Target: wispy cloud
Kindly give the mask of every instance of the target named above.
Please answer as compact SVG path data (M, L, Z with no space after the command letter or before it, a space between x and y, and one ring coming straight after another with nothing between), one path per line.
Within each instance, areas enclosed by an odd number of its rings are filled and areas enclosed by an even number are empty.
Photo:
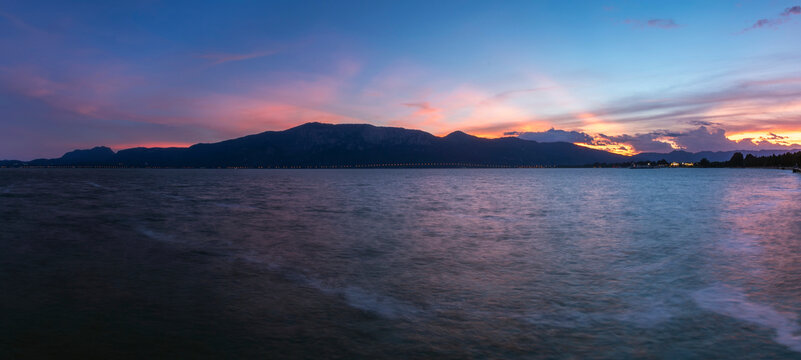
M765 18L757 20L752 26L743 30L743 31L747 31L760 28L771 27L777 26L785 23L789 21L791 16L801 14L801 6L792 6L794 7L787 8L775 18L767 19Z
M430 126L441 121L444 118L443 109L433 106L427 101L421 102L411 102L401 104L404 106L416 109L409 120L413 123L419 126Z
M793 76L773 79L765 79L758 82L742 82L714 92L696 93L688 93L675 96L648 95L618 99L607 106L588 110L588 112L611 123L654 127L660 124L713 124L725 119L729 126L752 126L758 123L785 125L789 122L801 120L801 83L786 80L794 78ZM567 113L537 118L552 123L571 128L580 128L585 122L573 113Z
M564 142L577 143L592 142L594 138L588 134L582 132L574 131L557 130L557 129L552 128L548 130L540 132L508 132L504 135L515 135L522 139L540 142Z
M22 30L33 33L43 33L43 31L31 25L19 18L9 13L0 10L0 18L3 18L15 27Z
M761 78L757 81L744 80L715 91L674 93L670 95L663 93L646 94L614 100L607 105L588 109L581 113L570 112L534 117L516 124L506 122L506 135L515 135L539 141L565 139L572 135L577 142L625 153L632 153L646 151L662 152L685 148L690 151L717 150L782 149L801 145L801 106L801 83L795 73L773 78ZM565 130L531 131L527 133L521 129L529 126L530 121L543 122ZM667 127L673 130L652 130Z
M12 119L26 119L30 128L33 122L41 123L39 131L30 131L21 126L19 138L26 139L27 143L11 141L11 128L4 124L0 149L3 157L28 158L32 156L59 156L66 150L103 144L118 148L155 142L181 144L203 141L216 141L268 130L281 130L307 122L352 123L365 121L348 116L328 105L336 102L342 83L358 69L351 61L341 64L341 74L325 75L296 73L280 78L273 77L266 81L255 79L242 91L234 94L185 88L180 92L166 91L162 84L174 80L168 76L161 82L140 75L134 68L105 64L78 65L56 72L35 65L15 66L0 66L0 97L8 97L16 105L3 114ZM60 140L44 141L48 137L61 139L61 133L69 134L69 143ZM32 151L29 143L49 143ZM66 131L70 126L81 131Z
M424 113L428 113L438 111L439 109L433 108L429 102L410 102L401 104L408 107L417 108L419 112L420 111Z
M670 19L652 19L647 21L647 25L651 27L654 27L666 29L675 28L679 26L680 25L676 24L674 20Z
M624 23L632 25L636 27L650 27L664 29L671 29L681 27L672 19L664 19L656 18L645 21L634 19L628 19L624 20Z
M653 132L652 129L671 129L671 134L702 126L711 129L725 128L735 134L751 131L760 131L766 137L769 131L779 135L801 130L801 82L798 74L792 72L771 77L764 76L732 82L725 87L708 90L683 91L679 88L614 99L602 104L586 107L579 101L572 102L563 99L568 106L559 106L541 110L530 103L512 103L502 100L521 94L543 90L543 98L549 99L562 93L546 87L534 87L491 93L478 89L455 91L448 93L422 93L428 101L404 102L403 106L414 109L413 114L401 115L393 119L392 125L417 128L439 133L461 130L479 136L511 136L527 133L533 140L546 141L562 138L557 141L586 142L581 133L594 137L601 132L610 136L629 136L614 139L640 151L654 151L674 149L671 143L654 139L671 139L665 132ZM722 142L710 143L711 149L730 143ZM571 98L569 93L555 99Z
M784 16L797 15L801 14L801 6L794 6L784 10L781 14L781 16Z
M497 101L504 101L516 96L525 94L534 93L556 88L552 86L545 86L547 87L542 87L523 89L513 90L501 92L496 94L489 98L484 101L484 103L489 103Z
M229 62L248 60L253 59L260 58L276 54L279 51L275 50L269 50L265 51L260 51L248 53L239 54L231 53L216 53L204 54L197 56L204 59L210 60L212 65L217 65Z

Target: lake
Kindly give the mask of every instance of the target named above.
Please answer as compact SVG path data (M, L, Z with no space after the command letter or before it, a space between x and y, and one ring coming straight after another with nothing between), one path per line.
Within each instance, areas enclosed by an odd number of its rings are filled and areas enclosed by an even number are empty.
M431 169L329 170L0 169L0 358L65 357L96 358L602 358L801 358L801 176L788 171L751 169Z

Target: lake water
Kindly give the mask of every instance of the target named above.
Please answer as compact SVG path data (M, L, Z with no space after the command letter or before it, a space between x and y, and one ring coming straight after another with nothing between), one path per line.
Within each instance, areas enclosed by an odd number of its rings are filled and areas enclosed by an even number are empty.
M801 358L801 177L788 171L744 169L442 169L320 170L1 169L0 174L0 358L65 357L98 358L567 358Z

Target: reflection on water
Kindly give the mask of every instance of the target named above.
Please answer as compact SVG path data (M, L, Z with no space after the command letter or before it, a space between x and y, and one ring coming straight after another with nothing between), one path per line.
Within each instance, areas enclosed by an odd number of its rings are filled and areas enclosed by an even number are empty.
M688 358L801 358L801 200L801 176L775 170L669 169L642 172L612 169L274 170L84 170L6 169L0 172L0 285L0 357L67 356L110 357L264 357L353 357Z

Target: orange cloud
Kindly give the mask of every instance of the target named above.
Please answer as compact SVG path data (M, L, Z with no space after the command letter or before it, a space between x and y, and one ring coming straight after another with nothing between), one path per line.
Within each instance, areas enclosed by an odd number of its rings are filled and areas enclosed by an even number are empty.
M628 144L621 143L611 144L605 144L599 145L584 143L573 143L576 145L598 150L610 152L617 154L629 156L635 155L640 152L635 149L634 147Z
M737 141L748 141L757 145L764 144L772 144L784 146L801 145L801 129L774 129L768 132L764 131L748 131L729 134L727 136L730 140Z

